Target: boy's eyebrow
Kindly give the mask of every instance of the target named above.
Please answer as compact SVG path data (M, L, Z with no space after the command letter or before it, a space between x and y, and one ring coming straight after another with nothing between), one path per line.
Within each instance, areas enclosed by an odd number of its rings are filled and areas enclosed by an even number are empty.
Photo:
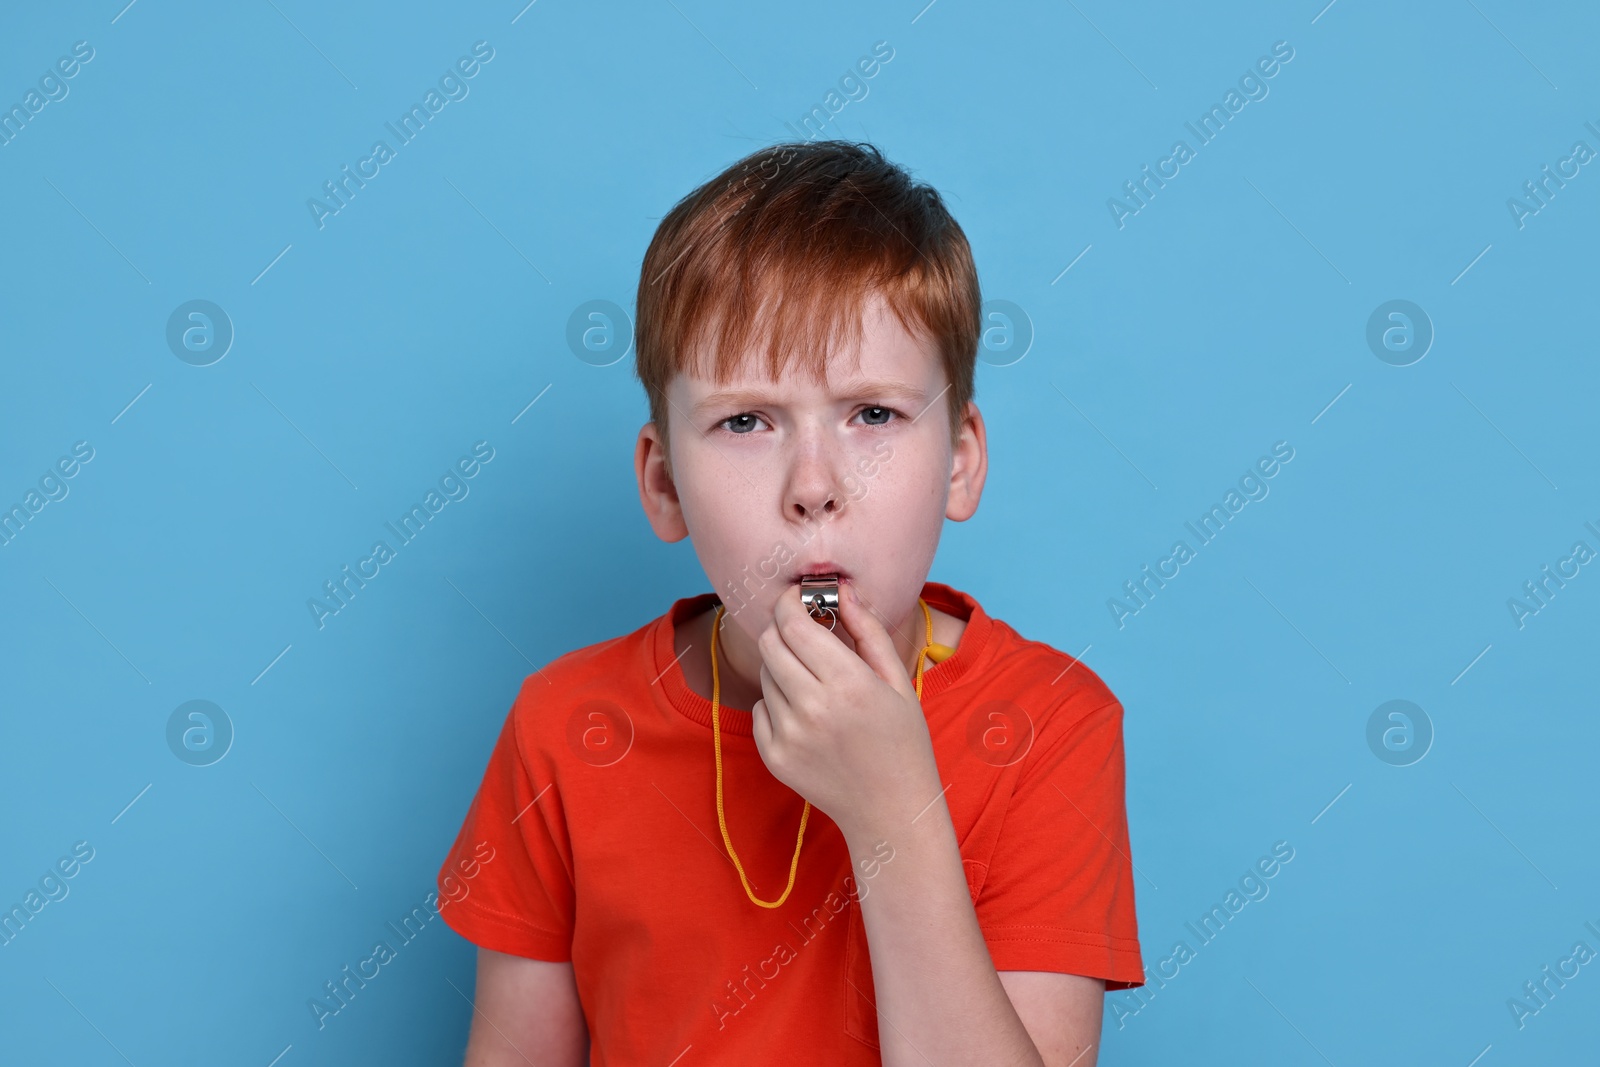
M855 380L836 388L833 395L838 399L893 398L910 404L921 401L926 397L924 390L910 383L895 379ZM720 391L709 395L694 405L692 410L698 416L712 409L745 406L758 406L771 401L772 393L757 389L735 389Z

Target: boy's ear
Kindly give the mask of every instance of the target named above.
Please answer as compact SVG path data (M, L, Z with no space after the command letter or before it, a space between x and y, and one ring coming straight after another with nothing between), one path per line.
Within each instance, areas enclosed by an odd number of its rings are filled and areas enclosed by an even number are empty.
M963 417L958 438L953 448L950 490L947 502L946 518L955 521L966 521L976 512L986 478L987 464L986 431L981 414L975 402L969 401Z
M651 527L658 537L670 544L689 536L665 445L654 422L650 420L641 429L636 443L635 466L641 503Z

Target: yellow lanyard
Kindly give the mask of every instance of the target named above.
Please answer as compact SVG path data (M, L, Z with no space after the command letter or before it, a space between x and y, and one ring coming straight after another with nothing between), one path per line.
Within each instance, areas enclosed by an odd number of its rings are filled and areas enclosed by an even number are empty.
M725 607L719 604L713 623L711 642L711 661L713 678L712 713L716 772L716 801L719 824L724 842L746 892L752 902L762 907L773 908L781 906L790 894L796 877L798 860L811 805L805 802L786 888L776 901L763 901L754 895L727 831L723 801L723 772L721 756L719 711L720 683L716 652L716 637ZM919 597L918 602L924 612L926 631L925 646L919 649L915 673L916 692L919 700L922 694L922 678L925 658L931 658L937 663L954 653L954 649L933 643L931 614L925 602Z

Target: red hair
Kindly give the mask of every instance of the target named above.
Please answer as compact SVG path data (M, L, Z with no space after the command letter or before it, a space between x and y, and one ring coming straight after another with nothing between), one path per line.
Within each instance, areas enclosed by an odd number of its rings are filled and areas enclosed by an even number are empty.
M637 342L635 373L648 394L650 417L666 444L669 408L665 390L676 374L689 371L724 386L743 366L760 318L767 331L766 368L775 381L794 358L817 385L827 382L827 362L837 343L860 344L863 311L870 295L880 294L908 332L933 341L950 385L946 398L953 444L957 439L962 414L975 393L974 372L981 327L981 293L968 241L935 189L912 178L869 143L819 141L776 144L745 157L683 197L662 220L644 256L636 300Z

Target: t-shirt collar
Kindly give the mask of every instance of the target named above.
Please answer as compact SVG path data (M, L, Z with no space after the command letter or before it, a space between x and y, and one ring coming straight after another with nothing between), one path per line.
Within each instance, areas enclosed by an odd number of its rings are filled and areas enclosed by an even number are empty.
M713 609L720 598L709 592L677 600L667 612L652 622L646 645L652 650L653 670L660 701L708 730L712 727L711 702L689 688L675 650L674 634L676 626L704 611ZM943 583L927 581L920 596L932 607L967 621L954 654L936 665L929 660L924 663L922 697L925 702L958 683L987 651L994 623L975 598ZM739 736L753 736L751 711L719 706L719 727L722 733ZM691 648L686 655L706 655L710 649Z

